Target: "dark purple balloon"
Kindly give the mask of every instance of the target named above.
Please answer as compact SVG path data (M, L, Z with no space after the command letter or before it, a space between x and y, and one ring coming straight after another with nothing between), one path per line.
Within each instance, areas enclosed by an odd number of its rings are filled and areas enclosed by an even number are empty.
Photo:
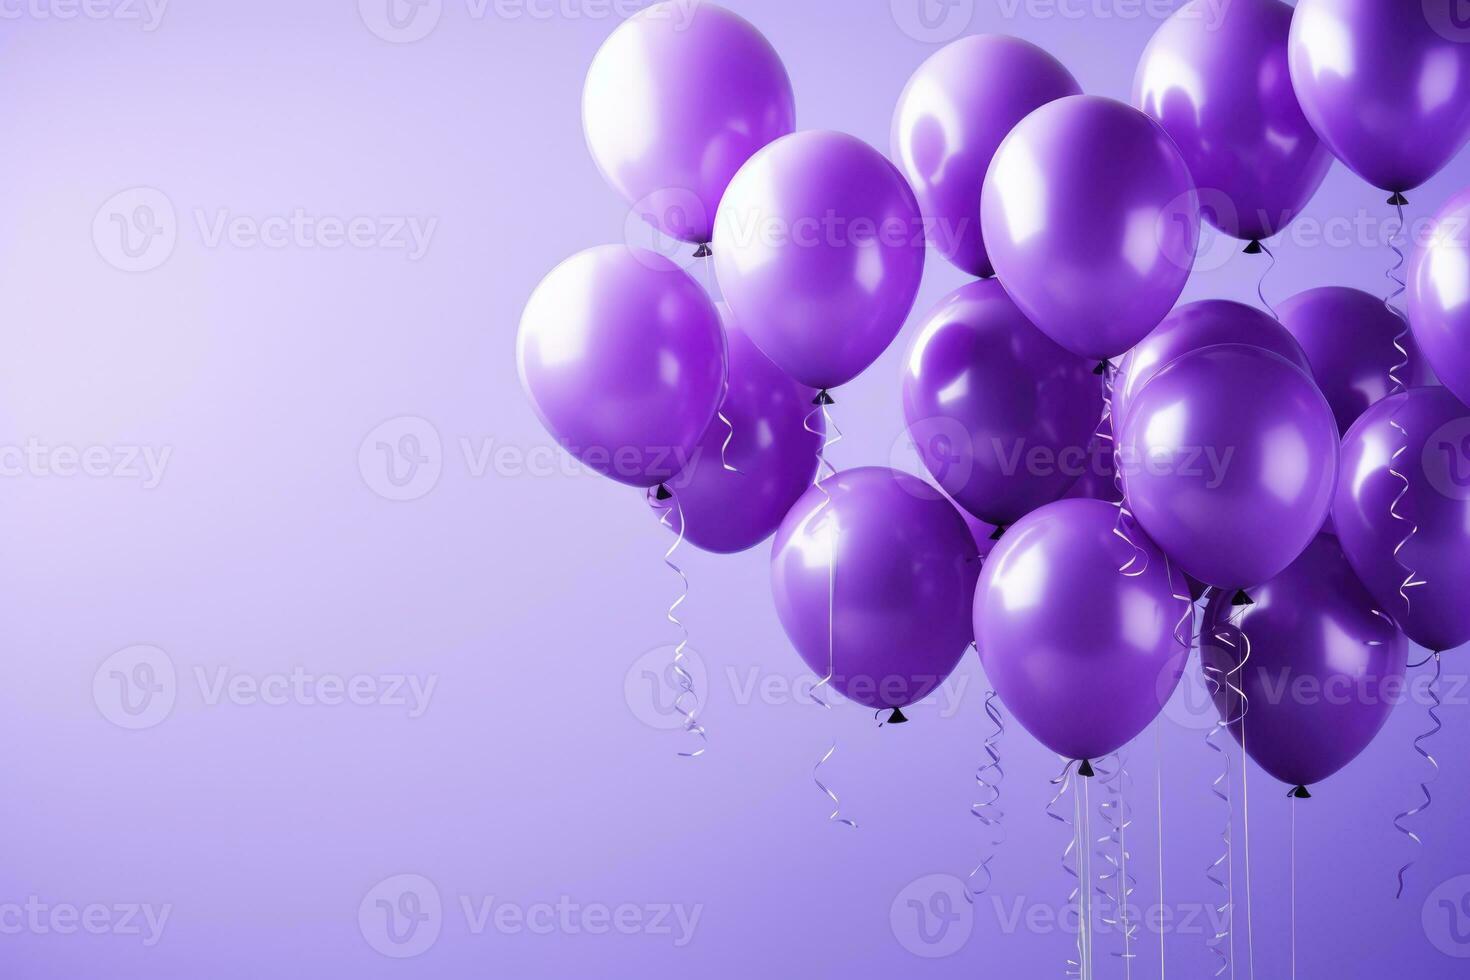
M1331 406L1341 434L1345 432L1370 405L1388 396L1394 390L1393 373L1408 387L1420 387L1433 381L1412 337L1406 334L1402 340L1408 361L1398 372L1393 369L1406 359L1395 347L1395 338L1405 331L1404 322L1387 308L1382 299L1353 288L1330 286L1308 290L1290 297L1277 308L1283 324L1300 343L1307 355L1312 375Z
M1403 192L1417 187L1444 167L1470 139L1470 28L1458 0L1298 0L1289 37L1289 69L1296 95L1312 127L1340 160L1366 180L1385 191Z
M1470 640L1470 411L1443 387L1425 387L1392 396L1371 406L1350 429L1344 440L1340 479L1333 506L1334 526L1348 559L1380 606L1414 642L1432 650L1446 651ZM1426 584L1406 588L1407 602L1399 592L1409 572ZM1408 487L1396 509L1404 521L1391 516L1395 501L1404 490ZM1397 559L1393 553L1407 539Z
M1136 538L1144 553L1137 575L1119 571L1136 557L1135 548L1115 535L1117 508L1096 500L1062 500L1033 511L1007 531L984 564L974 601L974 631L987 678L1023 727L1054 752L1072 759L1095 759L1123 747L1157 716L1182 676L1193 628L1193 612L1189 602L1174 598L1164 555L1141 535Z
M688 462L715 413L725 378L724 344L718 312L701 286L672 262L652 251L612 244L581 251L554 268L531 295L523 313L516 343L520 378L541 421L561 445L590 468L628 485L650 487L671 478Z
M1227 343L1247 344L1278 354L1305 372L1310 370L1308 359L1301 346L1280 323L1253 307L1227 300L1206 300L1188 304L1175 310L1122 360L1113 389L1113 412L1116 418L1124 420L1131 399L1164 367L1184 354L1210 346Z
M921 459L937 482L970 513L992 524L1009 524L1044 503L1060 498L1087 466L1087 451L1101 412L1101 385L1092 363L1062 348L1030 324L996 281L971 282L940 300L919 328L907 356L903 381L903 413Z
M1440 380L1463 402L1470 403L1470 187L1450 199L1435 217L1431 235L1415 251L1408 277L1407 308L1415 339Z
M1030 321L1065 348L1094 360L1122 355L1155 327L1176 303L1193 265L1199 234L1199 200L1188 168L1169 136L1153 119L1123 102L1077 94L1041 106L1016 125L994 156L982 189L981 220L985 244L1000 281Z
M849 699L874 708L898 708L922 699L950 675L971 640L970 603L979 566L970 532L957 510L936 490L915 476L881 467L866 467L840 472L808 490L787 515L776 535L771 564L772 588L779 617L798 654L819 677L833 671L832 687Z
M1021 39L1002 35L973 35L957 40L930 56L913 74L900 97L892 122L892 156L914 189L927 225L931 243L955 265L974 276L986 277L993 273L982 239L979 216L981 189L987 168L1001 141L1022 118L1038 107L1057 98L1080 93L1080 87L1064 66L1046 51Z
M790 379L765 357L731 318L727 308L720 309L728 341L729 388L720 409L728 424L717 416L706 430L689 465L667 483L677 499L660 501L651 490L648 501L665 524L677 532L681 512L686 540L704 550L721 554L743 551L770 537L797 499L813 484L824 425L811 404L815 391Z
M1375 603L1344 558L1336 538L1322 534L1281 574L1251 591L1254 606L1232 607L1230 593L1216 593L1207 605L1201 637L1201 661L1230 683L1221 683L1214 701L1232 733L1261 768L1283 783L1308 786L1323 781L1355 759L1377 735L1401 695L1409 643L1390 621L1374 613ZM1244 691L1245 702L1229 685Z
M1326 519L1337 477L1339 438L1330 407L1306 373L1280 356L1253 346L1227 343L1184 354L1160 371L1134 398L1120 434L1125 494L1135 516L1149 536L1189 574L1209 585L1230 590L1266 582L1286 568L1317 535Z
M729 184L715 222L714 262L724 298L758 347L787 374L816 389L844 384L867 368L892 342L912 308L924 268L925 240L917 203L903 176L883 155L852 135L826 131L803 131L776 141L753 156Z
M1287 225L1311 198L1332 164L1331 154L1315 135L1295 97L1287 66L1287 44L1293 9L1278 0L1189 0L1165 21L1147 45L1135 76L1134 103L1163 125L1183 156L1200 191L1203 217L1224 233L1245 240L1271 237Z

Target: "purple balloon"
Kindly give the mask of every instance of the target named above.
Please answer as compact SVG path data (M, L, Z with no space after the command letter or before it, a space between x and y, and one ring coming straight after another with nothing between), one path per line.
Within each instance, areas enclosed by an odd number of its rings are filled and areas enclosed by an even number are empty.
M922 699L950 675L972 638L969 609L977 573L976 546L959 512L936 490L912 475L880 467L866 467L837 473L808 490L787 515L776 535L771 564L772 586L778 614L789 638L810 669L824 677L831 668L833 688L849 699L874 708L898 708Z
M994 274L982 238L979 217L981 189L988 166L1002 140L1022 118L1045 103L1082 91L1063 65L1043 49L1017 38L1000 35L974 35L955 41L929 57L910 78L897 104L892 123L892 155L916 193L932 242L956 267L981 278Z
M1253 606L1232 607L1229 593L1216 593L1206 607L1201 639L1201 662L1222 678L1214 702L1235 737L1263 770L1286 784L1309 786L1330 777L1356 758L1380 731L1401 694L1409 644L1392 623L1376 614L1374 601L1346 561L1335 537L1322 534L1284 571L1252 592ZM1230 685L1245 693L1244 702Z
M697 282L668 259L649 251L614 244L581 251L554 268L534 291L522 315L516 343L520 378L542 423L566 450L593 470L632 486L653 486L673 477L689 462L718 405L725 375L724 342L717 310Z
M1429 649L1443 652L1470 640L1470 472L1470 411L1443 387L1425 387L1392 396L1368 408L1344 438L1341 476L1332 509L1336 532L1349 561L1380 606L1413 641ZM1409 572L1425 584L1402 588ZM1405 519L1394 518L1393 509Z
M717 215L714 246L716 273L726 301L755 342L781 369L804 384L823 389L841 385L864 371L894 339L913 305L924 266L924 237L916 201L904 178L885 157L856 137L830 131L805 131L778 140L755 155L732 181Z
M794 129L794 103L790 80L775 50L751 24L727 10L709 3L663 2L647 8L626 19L601 46L586 76L582 106L584 132L593 157L604 178L661 231L687 242L710 242L716 209L731 178L755 151Z
M1463 402L1470 403L1470 187L1449 200L1435 217L1432 234L1414 253L1408 279L1407 308L1415 339L1443 384Z
M1100 415L1101 386L1090 362L1062 348L1028 322L996 281L986 280L969 283L940 300L915 335L907 356L903 382L903 408L908 427L922 461L938 483L970 513L992 524L1010 524L1037 507L1061 497L1088 465L1087 451Z
M1402 341L1408 362L1402 369L1394 370L1406 357L1395 348L1396 338L1405 331L1404 322L1387 308L1383 300L1355 288L1329 286L1308 290L1287 299L1277 308L1284 326L1299 341L1308 358L1311 374L1331 406L1341 434L1372 404L1388 396L1395 389L1393 374L1409 388L1432 383L1432 378L1411 336L1405 334Z
M1213 345L1231 343L1251 345L1275 353L1309 373L1310 367L1307 356L1292 334L1273 318L1250 306L1227 300L1207 300L1191 303L1176 309L1121 361L1113 391L1113 415L1124 420L1132 399L1158 372L1180 356Z
M1289 70L1296 95L1312 127L1340 160L1366 180L1385 191L1402 192L1417 187L1444 167L1470 138L1470 27L1458 12L1458 0L1298 0L1289 37Z
M728 424L717 415L704 434L689 465L667 483L675 497L660 501L651 489L647 500L665 525L677 533L682 513L684 537L698 548L719 554L744 551L769 537L799 497L813 484L824 427L811 405L815 392L789 378L761 353L722 307L721 312L728 344L729 386L720 410Z
M1175 598L1164 554L1139 535L1146 562L1136 575L1119 571L1136 555L1135 548L1115 535L1117 508L1096 500L1064 500L1039 508L1008 530L984 564L974 599L974 631L987 678L1023 727L1051 750L1072 759L1095 759L1123 747L1155 718L1174 690L1186 662L1194 613L1189 602Z
M1163 125L1181 152L1200 191L1203 217L1225 234L1245 240L1268 238L1290 223L1317 190L1333 160L1312 129L1296 100L1287 66L1287 45L1293 9L1278 0L1233 0L1222 7L1216 0L1189 0L1164 22L1146 47L1135 76L1134 103Z
M1147 115L1119 101L1079 94L1046 104L1023 119L1003 141L989 168L982 191L981 220L985 244L1000 281L1030 321L1068 350L1096 360L1123 354L1155 327L1175 303L1191 270L1199 237L1199 200L1186 164L1166 132Z
M1339 438L1330 407L1306 373L1276 354L1248 345L1226 343L1185 354L1164 368L1134 398L1120 434L1126 500L1147 534L1189 574L1207 584L1227 589L1253 586L1269 580L1286 568L1320 531L1327 516L1337 476Z

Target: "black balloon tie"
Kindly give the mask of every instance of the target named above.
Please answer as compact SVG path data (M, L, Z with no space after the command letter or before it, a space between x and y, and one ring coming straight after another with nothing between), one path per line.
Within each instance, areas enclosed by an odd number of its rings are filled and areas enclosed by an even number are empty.
M1409 202L1401 192L1394 192L1387 202L1390 205L1397 207L1407 206Z
M1253 239L1243 249L1244 254L1252 255L1261 254L1263 250L1262 244L1259 240Z
M663 501L668 500L672 498L672 494L665 484L660 483L656 490L655 496L656 500Z
M1254 605L1254 601L1249 596L1247 592L1243 589L1239 589L1234 595L1231 601L1232 607L1242 607Z
M823 387L812 400L812 405L825 406L833 405L835 401L827 390Z
M1291 798L1298 799L1312 799L1311 795L1307 788L1303 785L1298 785L1287 795Z
M1004 525L997 525L989 537L989 541L999 541L1005 533L1008 528Z
M1096 773L1088 760L1082 760L1076 774L1087 779L1093 777Z
M1094 367L1093 371L1094 375L1103 376L1108 373L1111 365L1107 360L1102 360Z
M694 258L706 258L712 256L712 251L708 242L704 242L699 244L697 249L694 254Z
M886 720L879 722L879 728L885 724L892 725L908 723L909 719L904 715L899 707L894 707L890 709L879 709L875 712L875 716L885 710L889 710L891 712Z

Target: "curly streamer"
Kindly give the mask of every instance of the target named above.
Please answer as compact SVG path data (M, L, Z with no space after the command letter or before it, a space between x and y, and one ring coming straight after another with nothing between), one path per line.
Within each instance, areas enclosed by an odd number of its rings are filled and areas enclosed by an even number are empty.
M1258 280L1257 291L1258 298L1261 304L1270 315L1279 322L1280 318L1275 308L1266 298L1264 291L1264 284L1276 265L1276 260L1273 252L1262 242L1258 240L1251 243L1266 255L1269 261Z
M995 858L999 844L1004 841L1003 812L998 805L1001 795L1000 785L1004 778L999 746L1005 730L1004 721L997 702L997 692L990 690L982 707L992 726L992 730L982 746L986 758L976 770L974 776L980 798L971 807L971 812L990 833L989 850L967 877L966 897L972 903L989 889L994 879L989 866ZM983 884L976 885L976 878L984 875Z
M1399 359L1390 370L1391 394L1397 394L1407 390L1403 375L1409 364L1407 341L1410 329L1407 317L1393 302L1407 290L1401 272L1407 258L1400 245L1405 224L1402 197L1397 194L1390 202L1395 206L1398 223L1387 244L1397 259L1384 274L1392 286L1384 301L1385 306L1400 322L1400 330L1393 342ZM1403 553L1409 543L1419 532L1419 526L1400 511L1400 506L1411 490L1410 481L1401 468L1401 459L1409 447L1407 431L1399 421L1400 411L1395 410L1388 424L1401 435L1399 446L1390 457L1389 472L1402 486L1390 505L1390 517L1407 525L1406 532L1393 550L1393 556L1405 575L1398 590L1406 617L1412 607L1408 590L1426 584L1407 563Z
M690 590L688 576L673 557L684 539L684 515L678 495L673 495L673 509L666 509L660 519L664 526L676 531L676 539L664 556L665 565L677 574L681 583L681 592L668 608L665 618L680 631L680 639L674 650L672 665L679 689L673 701L674 709L684 718L684 731L697 737L700 744L692 751L680 751L678 755L688 758L700 757L707 749L707 731L697 719L699 706L692 676L685 665L690 636L688 629L677 616L677 610L687 599ZM668 522L671 514L677 519L677 530Z
M823 485L824 479L837 473L827 458L827 450L842 439L842 433L832 421L827 406L827 400L819 395L817 405L804 421L805 430L822 438L817 450L817 470L814 484L825 498L818 512L831 506L832 495ZM828 544L829 586L829 632L827 673L812 687L809 695L814 703L824 709L831 710L831 704L820 695L821 688L830 685L835 672L834 657L835 571L836 557L835 525L831 525ZM855 829L859 826L852 819L842 816L839 797L820 778L820 769L835 753L838 744L835 738L812 769L812 778L815 785L832 802L833 808L828 820ZM824 429L819 431L811 424L819 416L823 419Z
M1124 754L1119 752L1094 765L1098 777L1108 792L1108 798L1100 804L1099 810L1107 832L1096 839L1100 853L1111 869L1098 877L1098 894L1111 910L1111 916L1104 912L1101 921L1119 931L1123 942L1123 951L1111 954L1124 961L1125 977L1131 977L1132 960L1136 957L1131 945L1137 936L1138 924L1130 919L1131 900L1138 881L1128 870L1129 853L1126 840L1126 831L1132 824L1132 812L1127 802L1127 791L1130 780Z
M1137 523L1124 497L1120 464L1120 452L1113 427L1113 407L1115 378L1116 372L1110 362L1104 360L1101 365L1104 382L1103 414L1094 435L1100 441L1108 443L1111 447L1110 455L1113 463L1113 486L1118 498L1115 505L1118 512L1113 534L1130 547L1134 553L1118 570L1127 577L1138 577L1145 573L1148 567L1148 554L1129 532L1130 525L1136 528Z
M1428 690L1430 701L1429 712L1431 727L1413 740L1414 751L1431 767L1431 775L1419 785L1424 798L1422 803L1396 816L1393 822L1396 829L1410 840L1416 851L1422 848L1422 839L1413 831L1404 825L1403 821L1426 811L1433 802L1429 787L1438 773L1439 765L1433 755L1422 746L1438 734L1443 727L1439 712L1442 702L1438 692L1438 687L1442 671L1442 662L1440 653L1436 651L1429 658L1413 666L1418 667L1430 661L1434 662L1434 671ZM1398 870L1398 887L1395 898L1402 898L1405 886L1405 875L1416 861L1410 860Z
M1072 820L1056 810L1057 805L1072 787L1073 769L1078 763L1074 760L1066 760L1061 773L1050 780L1050 784L1059 788L1044 808L1045 816L1060 823L1070 831L1068 843L1062 854L1061 866L1065 875L1072 878L1076 883L1066 899L1068 904L1077 903L1079 914L1079 927L1077 935L1077 959L1068 959L1066 975L1070 977L1085 978L1087 963L1081 918L1083 910L1081 895L1083 878L1080 866L1080 853L1082 849L1078 842L1078 830L1081 825L1078 812L1078 799L1074 792L1074 815Z

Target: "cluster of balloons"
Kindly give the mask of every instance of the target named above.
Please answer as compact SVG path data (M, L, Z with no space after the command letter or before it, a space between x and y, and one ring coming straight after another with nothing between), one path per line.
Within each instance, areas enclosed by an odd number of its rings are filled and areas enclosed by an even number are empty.
M1336 157L1401 204L1470 140L1470 45L1434 27L1431 7L1383 0L1241 0L1208 12L1194 0L1165 21L1143 53L1130 103L1090 94L1045 50L1008 36L970 36L942 48L915 70L893 112L891 159L850 134L796 128L791 81L769 42L741 17L708 3L682 17L666 2L629 17L601 47L586 80L582 112L589 149L609 183L662 232L711 255L723 304L668 258L629 245L595 247L560 264L531 295L517 339L521 378L542 421L567 450L610 478L645 489L657 515L697 547L729 554L775 537L770 574L779 617L802 659L853 702L897 710L927 695L954 669L972 639L997 693L1027 730L1059 754L1085 761L1118 750L1156 717L1181 676L1198 629L1206 669L1234 679L1219 690L1221 716L1265 769L1289 783L1316 783L1353 759L1381 727L1392 698L1282 698L1279 672L1321 684L1386 684L1403 675L1409 639L1440 652L1470 637L1470 188L1448 203L1407 271L1408 317L1353 287L1312 288L1282 303L1279 318L1223 299L1176 305L1192 269L1203 221L1256 247L1300 214ZM831 391L864 372L894 340L911 311L929 247L975 278L925 314L904 360L901 409L933 483L880 466L819 475Z

